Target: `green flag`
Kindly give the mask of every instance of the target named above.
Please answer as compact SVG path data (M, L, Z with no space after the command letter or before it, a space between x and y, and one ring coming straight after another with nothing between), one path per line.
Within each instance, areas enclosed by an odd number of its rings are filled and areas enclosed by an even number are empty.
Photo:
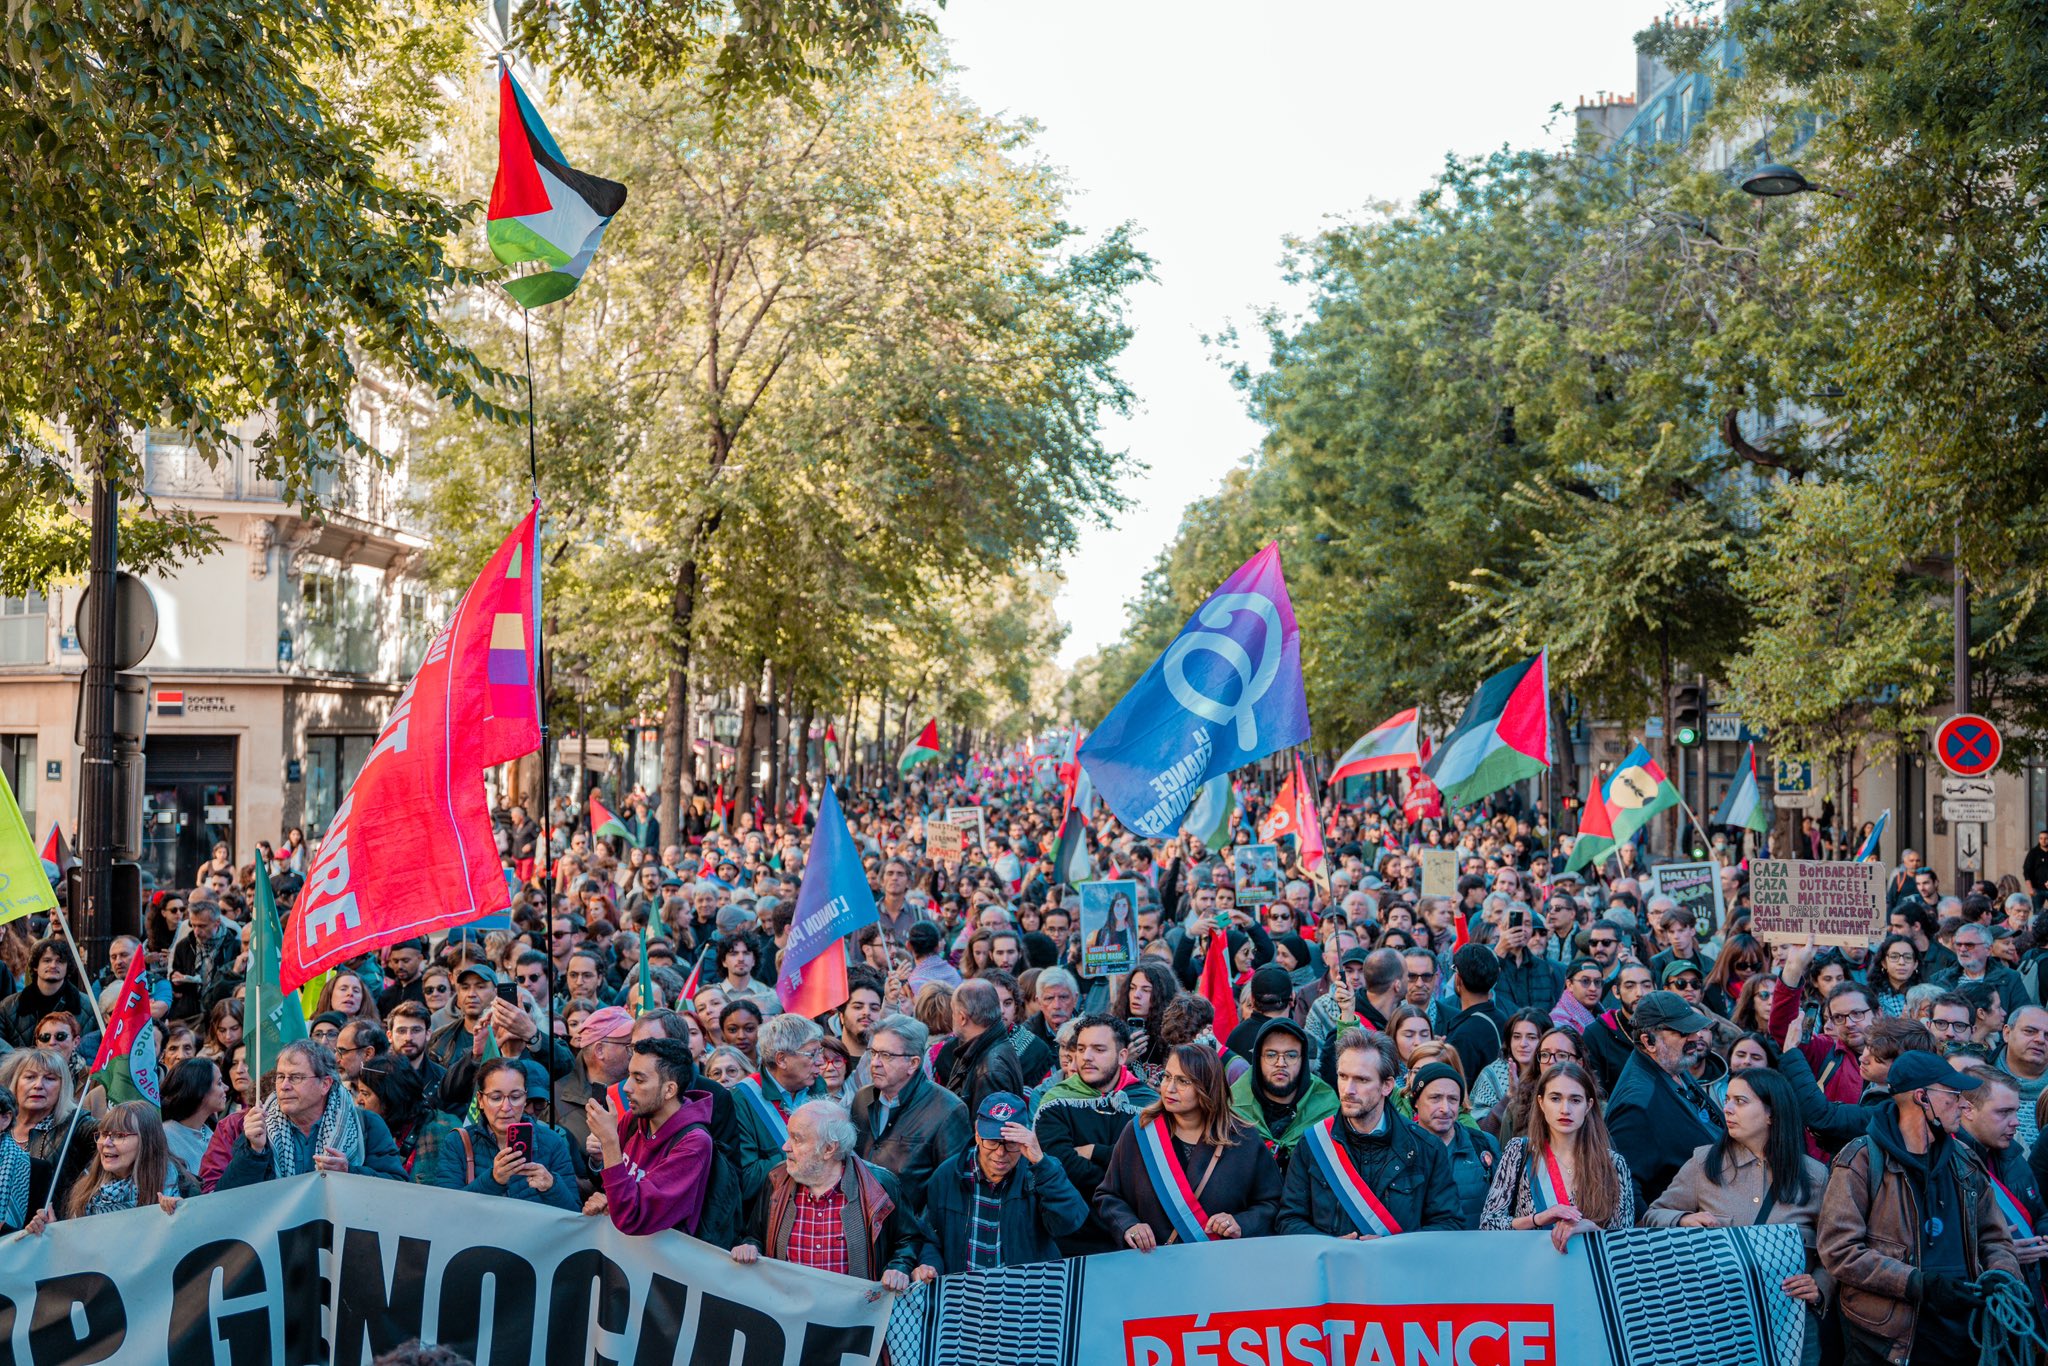
M298 993L284 990L280 984L282 935L278 910L264 858L256 859L256 891L249 964L245 985L249 1074L259 1081L265 1071L275 1067L277 1055L284 1045L307 1038L307 1028Z
M58 903L40 856L34 845L13 793L4 775L0 775L0 925L40 911L56 912Z

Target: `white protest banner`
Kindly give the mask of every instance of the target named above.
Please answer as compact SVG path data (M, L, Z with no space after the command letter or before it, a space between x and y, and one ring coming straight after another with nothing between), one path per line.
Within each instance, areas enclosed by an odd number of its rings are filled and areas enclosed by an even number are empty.
M0 1362L181 1366L291 1362L358 1366L414 1337L449 1346L472 1361L500 1366L590 1366L594 1363L742 1362L749 1366L873 1363L879 1355L892 1298L859 1281L769 1261L742 1268L717 1248L672 1232L641 1238L619 1233L607 1219L500 1198L359 1176L311 1175L189 1199L169 1216L156 1207L55 1223L43 1235L0 1238Z
M1875 862L1782 860L1764 859L1751 864L1752 932L1766 942L1803 942L1810 933L1817 944L1847 946L1871 944L1882 935L1885 923L1885 867Z
M1421 894L1427 896L1455 897L1460 858L1457 849L1422 848L1417 855L1421 873Z
M1663 863L1652 870L1652 895L1668 896L1678 905L1693 912L1701 940L1708 939L1718 932L1725 912L1719 866L1711 862Z
M1561 1256L1541 1233L1412 1233L1366 1242L1299 1236L1175 1246L945 1278L901 1302L889 1328L891 1366L1047 1366L1570 1366L1797 1366L1805 1310L1776 1287L1805 1266L1803 1243L1794 1225L1710 1230L1639 1230L1574 1238Z

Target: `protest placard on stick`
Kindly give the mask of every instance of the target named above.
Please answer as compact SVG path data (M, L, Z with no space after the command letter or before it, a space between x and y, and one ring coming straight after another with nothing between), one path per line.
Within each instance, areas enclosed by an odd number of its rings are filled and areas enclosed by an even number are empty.
M1887 871L1878 863L1764 859L1751 864L1752 931L1765 942L1803 942L1810 933L1817 944L1845 946L1869 945L1882 935L1885 921L1884 881Z

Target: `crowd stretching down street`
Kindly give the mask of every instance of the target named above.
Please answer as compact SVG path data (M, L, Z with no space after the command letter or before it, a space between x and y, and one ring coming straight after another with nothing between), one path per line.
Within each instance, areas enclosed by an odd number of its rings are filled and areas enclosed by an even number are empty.
M250 1075L243 1009L257 866L221 855L197 885L156 894L142 939L122 938L102 979L86 984L42 916L14 921L0 937L0 1229L38 1236L53 1222L184 1200L311 1171L346 1171L576 1210L635 1236L679 1230L729 1249L736 1264L781 1259L906 1289L912 1280L1118 1249L1296 1234L1355 1240L1427 1230L1544 1230L1558 1251L1600 1229L1794 1224L1810 1255L1780 1289L1805 1307L1808 1361L1971 1360L1970 1314L2006 1278L2040 1316L2048 1038L2048 831L2019 871L1951 887L1912 854L1886 875L1887 931L1850 949L1762 943L1753 932L1743 835L1715 844L1727 915L1714 925L1648 889L1631 854L1565 873L1570 847L1503 797L1413 825L1383 796L1320 803L1329 854L1313 877L1284 841L1277 898L1253 907L1230 852L1251 842L1270 802L1248 789L1215 848L1197 834L1137 840L1104 809L1089 822L1087 874L1136 883L1129 972L1091 973L1072 882L1053 861L1068 793L960 756L904 781L845 793L843 807L879 917L849 942L844 1003L814 1018L783 1011L775 986L818 813L734 812L668 838L630 793L631 833L596 838L559 798L545 830L522 809L495 812L503 866L517 887L509 926L391 944L309 982L301 997L309 1033ZM160 1033L158 1106L81 1085L97 1043L89 992L110 1011L137 953ZM946 804L979 808L984 836L957 857L926 857L925 813ZM1418 857L1449 848L1458 859L1455 895L1420 895ZM306 875L302 848L259 854L283 900Z

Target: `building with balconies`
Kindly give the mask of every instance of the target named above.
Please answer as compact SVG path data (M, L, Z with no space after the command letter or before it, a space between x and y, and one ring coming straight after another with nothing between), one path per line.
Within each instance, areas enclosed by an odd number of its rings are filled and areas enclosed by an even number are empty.
M287 502L247 446L211 464L172 431L138 434L147 490L159 502L201 514L222 538L214 554L148 580L160 618L155 644L136 672L148 678L143 871L159 885L188 885L216 842L227 842L239 862L294 825L316 840L363 763L395 697L410 677L438 625L437 601L416 574L426 545L405 514L410 436L419 408L411 394L370 377L358 388L353 425L383 458L351 455L316 476L311 503ZM75 623L82 582L24 598L0 598L0 762L39 841L54 820L75 830L78 809L76 709L85 662Z

